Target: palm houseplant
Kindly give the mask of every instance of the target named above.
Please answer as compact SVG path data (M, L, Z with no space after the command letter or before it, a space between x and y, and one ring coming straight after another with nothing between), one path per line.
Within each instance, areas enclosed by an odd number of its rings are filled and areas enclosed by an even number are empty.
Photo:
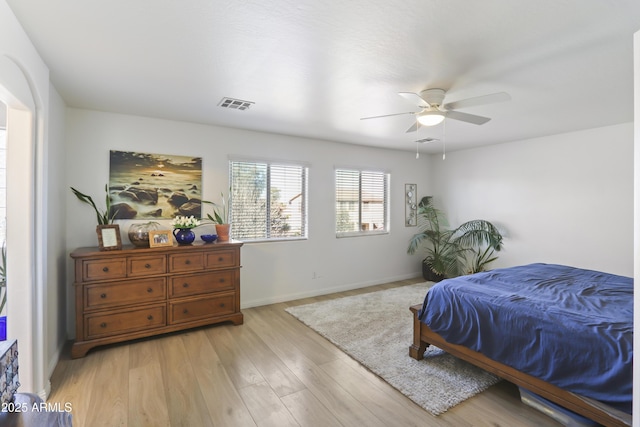
M418 208L418 232L410 240L407 252L413 254L420 250L424 250L425 256L422 261L422 269L425 280L436 281L465 274L471 274L485 270L488 264L496 259L495 253L503 248L502 235L491 222L484 220L472 220L464 223L454 229L449 228L446 217L443 212L433 205L431 196L426 196L420 202Z

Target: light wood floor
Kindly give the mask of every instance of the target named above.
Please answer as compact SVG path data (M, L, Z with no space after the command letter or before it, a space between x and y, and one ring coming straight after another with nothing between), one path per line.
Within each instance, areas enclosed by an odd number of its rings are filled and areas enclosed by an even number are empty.
M423 281L417 279L386 284L348 292L243 310L245 321L241 326L219 325L91 350L85 358L71 360L67 356L58 363L52 378L52 391L48 401L71 405L74 427L119 426L186 426L278 426L456 426L559 426L553 420L521 403L516 387L504 381L437 417L431 415L283 310L289 306L396 287Z

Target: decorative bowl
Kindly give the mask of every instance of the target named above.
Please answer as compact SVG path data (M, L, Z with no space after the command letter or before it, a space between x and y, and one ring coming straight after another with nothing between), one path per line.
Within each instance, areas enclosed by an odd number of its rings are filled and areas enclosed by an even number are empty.
M134 246L139 247L149 247L149 231L155 231L161 229L161 225L157 222L151 221L152 222L140 223L133 223L129 228L128 233L128 237L130 241Z
M214 242L217 238L217 235L215 234L204 234L200 236L202 240L206 243L210 243Z

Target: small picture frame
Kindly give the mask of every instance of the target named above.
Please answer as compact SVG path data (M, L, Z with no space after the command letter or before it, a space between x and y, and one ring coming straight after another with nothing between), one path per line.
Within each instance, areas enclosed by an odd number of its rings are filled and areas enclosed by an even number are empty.
M171 230L149 230L149 246L153 248L154 247L164 247L173 245L172 232Z
M95 228L98 236L99 248L100 251L121 250L122 246L119 225L115 224L109 225L99 225Z

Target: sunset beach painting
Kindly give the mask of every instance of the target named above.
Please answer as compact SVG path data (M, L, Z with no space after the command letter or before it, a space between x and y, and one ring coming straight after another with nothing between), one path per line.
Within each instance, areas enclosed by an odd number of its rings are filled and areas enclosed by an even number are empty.
M201 217L202 157L197 157L120 151L110 150L110 161L109 192L112 203L112 212L116 212L115 219L171 219L178 215Z

